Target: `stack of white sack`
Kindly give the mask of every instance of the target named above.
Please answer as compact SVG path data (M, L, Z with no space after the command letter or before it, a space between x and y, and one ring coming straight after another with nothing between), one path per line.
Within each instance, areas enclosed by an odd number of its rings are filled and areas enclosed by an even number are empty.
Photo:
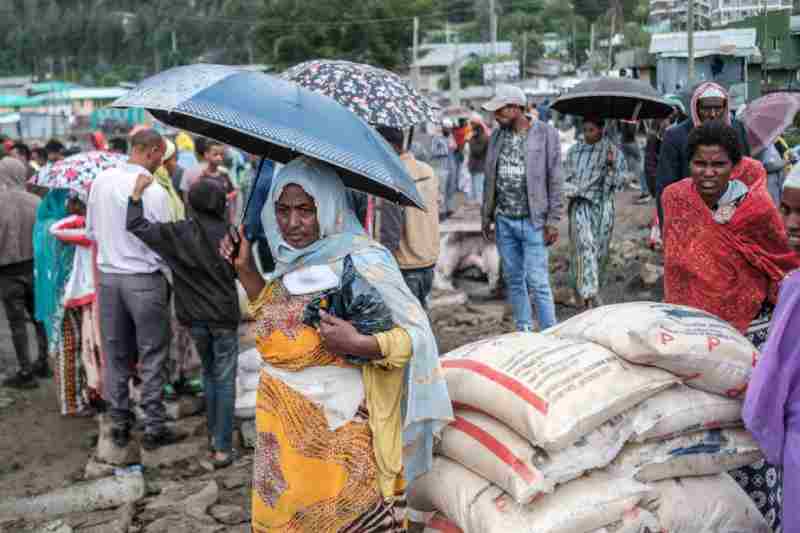
M587 312L541 334L517 333L487 339L460 348L444 356L442 364L455 410L456 420L443 431L433 470L410 485L409 505L420 512L438 511L427 525L429 531L564 533L668 531L672 533L770 531L749 498L725 472L753 463L762 457L754 440L741 426L741 398L757 354L751 343L733 328L713 316L685 307L651 303L632 303L605 307Z
M256 400L262 362L262 358L257 349L253 348L245 351L239 354L236 381L235 417L243 419L248 419L255 418Z

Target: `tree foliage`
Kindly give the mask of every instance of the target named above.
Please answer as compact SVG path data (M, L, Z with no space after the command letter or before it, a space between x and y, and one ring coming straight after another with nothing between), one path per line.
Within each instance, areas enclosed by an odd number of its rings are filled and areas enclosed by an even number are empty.
M413 17L429 13L436 7L433 0L390 0L355 2L344 2L340 0L266 0L260 16L261 22L256 31L259 54L280 69L311 58L336 58L368 63L389 68L395 68L408 62L412 45ZM431 28L428 17L421 17L421 32Z
M257 62L273 65L276 70L313 58L338 58L364 62L392 69L401 69L410 63L413 17L420 17L420 42L442 42L447 26L460 42L489 40L489 0L223 0L0 0L0 75L32 74L39 78L51 76L77 82L112 85L124 81L134 81L168 67L200 61L236 64ZM570 42L569 57L585 58L590 23L596 23L601 31L609 26L607 15L612 8L617 10L616 26L635 42L647 39L636 27L646 23L648 0L495 0L499 39L513 41L516 58L521 60L526 45L529 65L542 56L541 40L544 33L556 33Z
M0 8L0 75L27 74L45 78L49 73L58 78L94 83L115 83L124 79L136 79L171 66L189 63L208 53L220 62L238 63L245 62L252 56L247 48L254 38L249 31L260 4L251 0L1 0Z

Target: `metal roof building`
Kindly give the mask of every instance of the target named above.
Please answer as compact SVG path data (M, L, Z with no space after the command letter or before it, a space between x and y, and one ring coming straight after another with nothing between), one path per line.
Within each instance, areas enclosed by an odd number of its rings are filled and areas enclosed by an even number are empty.
M761 55L757 43L757 30L753 28L694 32L695 57L703 57L715 55L725 55L749 58L751 62L760 60ZM688 41L686 32L674 33L656 34L652 36L649 52L660 57L688 57Z

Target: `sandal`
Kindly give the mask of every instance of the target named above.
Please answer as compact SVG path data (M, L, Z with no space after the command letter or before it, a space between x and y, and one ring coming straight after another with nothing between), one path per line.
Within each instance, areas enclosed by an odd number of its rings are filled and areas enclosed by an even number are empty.
M211 462L215 470L223 469L233 464L237 457L236 451L232 450L224 459L220 459L212 458Z

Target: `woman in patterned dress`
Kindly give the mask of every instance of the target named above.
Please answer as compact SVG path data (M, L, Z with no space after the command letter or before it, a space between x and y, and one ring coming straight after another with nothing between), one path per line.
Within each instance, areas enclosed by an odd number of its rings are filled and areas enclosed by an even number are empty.
M711 313L729 322L751 340L759 350L765 341L780 282L788 272L800 266L797 255L790 249L777 208L773 204L766 187L766 172L759 162L743 156L735 129L715 120L694 129L689 135L690 177L667 187L662 198L664 209L665 302L691 306ZM772 527L777 531L780 526L780 470L762 461L731 473L753 499Z
M598 118L586 117L583 123L584 138L569 149L565 165L565 180L564 189L568 204L570 247L570 283L585 308L595 307L598 303L599 287L604 283L615 216L615 195L624 185L625 160L623 155L603 133L604 122Z
M241 243L234 264L251 302L251 310L257 322L257 347L263 359L257 402L256 427L257 433L252 500L252 527L254 532L340 532L405 531L404 486L431 467L433 437L453 416L439 364L436 344L424 311L406 286L400 272L388 251L366 238L347 203L344 185L330 166L303 157L285 166L275 179L261 216L277 267L265 280L255 268L248 243L240 230ZM222 254L232 258L231 242L223 242Z
M101 347L96 297L95 266L94 257L95 249L94 242L86 238L85 219L87 194L70 191L67 206L70 215L51 225L49 232L65 246L74 246L74 256L70 274L65 286L62 298L64 309L60 340L55 355L57 393L62 415L75 416L88 416L94 413L94 407L104 406L102 382L104 363Z

